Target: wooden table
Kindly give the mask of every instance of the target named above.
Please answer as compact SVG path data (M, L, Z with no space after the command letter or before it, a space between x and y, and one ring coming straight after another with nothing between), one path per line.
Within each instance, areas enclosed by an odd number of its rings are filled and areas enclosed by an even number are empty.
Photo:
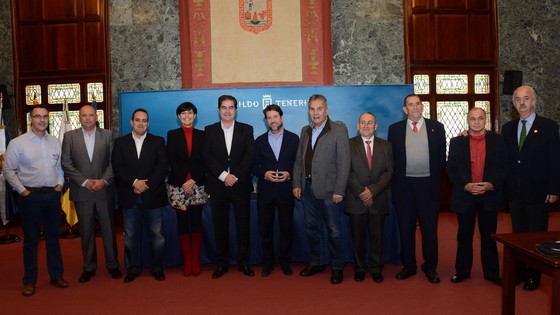
M560 315L560 258L554 258L543 255L536 250L536 243L543 241L560 241L560 230L553 232L538 232L499 234L491 236L498 242L504 244L504 257L503 270L504 284L502 290L502 314L515 314L515 292L516 262L520 262L544 273L552 277L552 287L551 314Z

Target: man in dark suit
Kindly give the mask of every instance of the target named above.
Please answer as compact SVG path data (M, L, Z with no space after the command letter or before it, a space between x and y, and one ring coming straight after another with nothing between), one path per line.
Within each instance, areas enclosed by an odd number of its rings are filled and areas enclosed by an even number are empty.
M111 156L113 145L113 137L110 131L96 127L97 119L96 110L90 105L85 105L80 108L79 117L82 128L73 130L65 133L62 148L62 166L66 176L70 181L70 197L74 202L80 224L80 230L82 253L84 263L83 272L79 279L80 283L88 282L95 274L97 267L97 257L95 235L96 217L99 222L103 239L105 259L105 265L114 280L122 277L119 267L116 240L114 204L114 196L113 173L111 165Z
M505 188L512 220L512 232L546 231L548 227L550 205L558 200L560 193L560 144L558 124L552 120L540 116L535 113L537 101L535 91L529 86L521 86L514 91L513 102L520 118L504 124L502 132L506 145L509 170ZM541 274L535 270L518 266L518 276L525 281L524 290L532 291L539 287Z
M273 104L266 107L263 111L269 130L257 138L255 142L255 159L253 165L253 173L258 179L258 196L257 201L259 228L262 246L263 262L262 276L266 277L271 274L275 262L274 253L274 227L275 215L277 210L280 235L280 251L279 260L282 271L286 275L292 275L290 264L292 251L294 198L292 192L292 182L293 166L297 150L299 139L297 135L283 128L283 111L278 105Z
M343 280L344 254L344 237L342 229L343 202L350 169L350 157L347 128L344 124L331 121L328 116L328 110L327 99L322 95L315 94L310 97L308 103L308 112L312 123L302 128L294 167L293 190L294 196L302 201L305 220L305 228L310 247L310 262L299 274L305 277L314 275L325 270L329 257L324 252L323 228L325 224L328 232L328 246L331 262L331 284L340 284Z
M392 200L395 205L397 213L401 243L401 255L403 263L403 269L395 276L400 281L416 274L417 266L415 252L416 222L418 221L422 235L422 250L424 261L421 268L431 283L439 283L440 279L436 270L438 262L438 240L437 236L438 214L441 190L441 172L445 164L446 154L446 143L444 126L436 120L422 118L423 105L418 95L412 94L405 97L403 109L408 119L392 124L389 128L388 139L392 144L395 163L392 184Z
M503 185L507 171L505 145L501 136L486 130L486 112L480 108L473 108L468 112L467 120L469 128L467 136L459 136L452 139L450 143L447 171L452 184L452 190L451 209L457 213L458 225L458 231L457 238L458 244L455 267L457 272L450 280L454 283L459 283L470 277L473 260L473 250L472 245L476 218L477 216L481 242L481 256L484 278L499 286L503 283L499 276L499 263L496 243L490 236L496 233L498 211L504 207Z
M376 116L369 112L361 114L357 125L360 135L349 140L351 160L351 168L347 187L345 212L349 214L353 245L353 252L355 263L355 281L360 282L364 280L366 272L371 272L373 281L379 283L383 281L382 271L384 266L383 247L383 236L385 217L389 212L388 193L394 166L391 143L374 136L377 126ZM365 259L365 234L369 232L370 254L368 260Z
M242 272L247 276L255 276L249 265L250 249L250 194L253 189L252 179L250 174L255 154L255 147L252 126L235 121L237 106L237 101L232 95L221 95L218 100L218 108L221 120L214 124L206 126L203 153L207 166L206 184L205 188L210 197L216 242L216 249L218 258L216 271L211 275L213 279L221 278L228 270L230 260L229 237L229 221L230 205L233 205L237 231L238 270Z
M128 261L127 273L123 282L132 282L142 271L141 245L143 226L147 226L152 259L150 270L156 280L163 281L165 277L163 270L163 261L165 241L162 231L163 208L168 204L165 182L169 167L164 138L147 133L149 125L149 117L147 111L143 109L136 109L133 113L130 123L132 127L132 133L119 137L115 141L112 164L116 179L119 202L122 208L125 233L125 251Z

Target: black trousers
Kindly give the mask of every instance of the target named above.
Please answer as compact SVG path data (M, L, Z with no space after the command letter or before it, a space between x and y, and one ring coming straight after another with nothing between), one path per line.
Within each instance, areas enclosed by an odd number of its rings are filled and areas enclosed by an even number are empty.
M470 276L473 262L473 238L477 215L481 242L481 258L484 277L493 279L499 277L499 260L496 243L490 236L496 233L497 225L497 211L491 211L487 210L482 200L481 196L473 196L473 200L472 207L465 213L457 213L458 225L457 241L458 243L455 266L457 274L465 276Z
M367 213L362 214L349 214L349 218L353 245L353 254L355 262L354 272L365 272L369 271L373 273L381 273L384 265L383 252L383 242L384 224L386 216L382 215L375 215ZM370 245L368 257L366 261L366 235L369 235L369 243Z
M274 225L276 213L278 217L279 232L280 236L279 253L279 259L280 264L287 264L291 261L293 236L293 222L294 200L293 196L259 196L257 200L258 214L258 220L261 242L263 261L264 266L270 268L274 265L275 261L274 248Z
M229 227L230 207L233 206L237 241L237 257L238 265L245 265L249 264L250 248L250 193L234 193L230 191L222 194L212 194L210 198L216 243L217 263L219 267L228 267L230 263L229 232Z
M193 233L202 233L202 213L203 205L197 205L195 206L188 206L188 209L185 211L180 210L176 210L177 225L178 235L185 235Z

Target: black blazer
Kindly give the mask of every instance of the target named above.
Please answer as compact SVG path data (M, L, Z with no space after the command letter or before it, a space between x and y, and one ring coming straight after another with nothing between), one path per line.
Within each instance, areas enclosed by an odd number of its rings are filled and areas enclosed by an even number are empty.
M226 147L224 133L221 126L221 121L205 127L205 137L203 149L203 156L206 162L207 168L205 191L210 194L218 193L224 193L228 190L232 190L232 192L247 193L253 191L251 172L255 151L255 146L252 126L235 121L231 150L229 156ZM230 173L234 175L238 178L238 183L231 187L226 187L224 183L218 178L223 171L227 171L229 167Z
M204 132L197 129L193 129L192 140L192 150L190 158L189 156L187 144L183 128L180 128L168 131L167 136L167 150L170 168L168 183L174 186L180 187L184 183L186 182L187 175L190 171L191 178L196 182L196 185L201 186L205 184L206 168L203 156Z
M112 159L112 164L116 182L117 183L118 199L120 206L124 208L131 208L135 203L138 197L134 192L133 184L136 179L148 179L147 184L150 188L141 195L143 206L147 209L153 209L162 207L168 204L165 182L169 167L168 159L164 140L162 137L153 135L148 133L145 138L141 149L140 158L138 158L135 143L131 133L118 138L115 141Z
M433 202L439 202L441 193L441 172L445 164L446 156L446 143L445 132L443 124L433 120L424 118L425 124L427 131L429 150L430 178L432 183L431 192ZM393 155L395 161L392 184L392 198L393 202L399 202L406 198L404 182L406 175L406 151L405 144L407 123L407 119L393 124L389 127L388 136L388 141L392 143Z
M298 147L299 137L294 133L284 129L283 138L280 152L279 159L277 160L271 147L268 140L268 132L264 133L255 140L255 157L253 165L253 175L258 178L258 190L259 198L266 198L268 195L293 197L292 189L293 167ZM277 183L269 182L264 179L265 172L271 170L288 171L290 174L290 178L287 182Z
M506 196L508 200L521 200L530 203L543 203L547 194L560 196L560 150L559 127L557 123L552 120L537 115L530 130L528 131L527 136L521 151L518 150L518 146L517 129L519 120L513 120L503 125L502 132L506 145L509 170L506 182Z
M464 186L468 183L472 182L470 150L470 136L459 136L451 139L447 167L447 172L452 185L452 189L451 210L461 213L465 213L471 208L473 195L464 190ZM494 190L485 192L481 197L487 211L497 211L504 207L503 185L507 174L506 153L505 144L502 137L492 132L487 132L485 137L486 145L486 156L484 168L483 181L493 183Z

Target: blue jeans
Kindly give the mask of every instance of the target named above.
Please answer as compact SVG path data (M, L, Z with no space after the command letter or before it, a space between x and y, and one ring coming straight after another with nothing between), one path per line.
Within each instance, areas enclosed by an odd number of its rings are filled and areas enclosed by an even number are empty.
M329 263L329 256L324 249L325 247L323 235L323 224L326 225L328 236L328 250L330 254L331 266L332 270L342 270L344 266L344 240L342 228L343 203L336 204L330 199L322 200L314 197L311 182L305 180L305 188L301 200L303 205L305 225L305 230L309 241L310 249L310 265L325 265Z
M63 276L63 265L59 239L61 223L61 215L60 192L52 191L36 191L25 197L19 197L18 202L21 213L21 218L24 237L23 253L24 259L24 271L23 284L35 284L37 279L37 254L42 222L46 243L47 266L51 281Z
M125 248L125 254L128 261L127 273L133 275L139 275L142 270L142 256L141 245L143 229L146 225L150 244L152 262L150 268L151 273L159 272L163 270L163 259L164 255L165 239L162 232L163 208L145 209L140 196L132 208L123 208L123 219L125 231L125 238L124 242Z

